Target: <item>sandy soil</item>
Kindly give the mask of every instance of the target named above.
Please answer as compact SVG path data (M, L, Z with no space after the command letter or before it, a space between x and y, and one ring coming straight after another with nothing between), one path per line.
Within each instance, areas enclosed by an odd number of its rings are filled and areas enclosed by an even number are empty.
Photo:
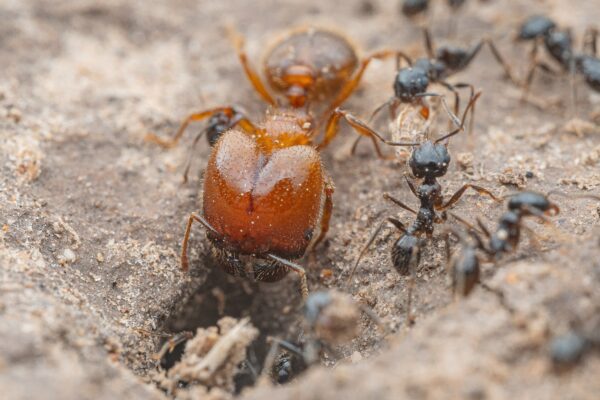
M247 317L260 332L234 385L244 398L571 398L596 398L600 392L598 347L600 324L599 203L590 200L556 197L562 213L554 219L556 228L529 221L542 246L538 249L525 239L519 251L496 266L485 265L484 280L505 294L509 310L490 293L479 289L465 301L454 302L446 274L442 239L425 249L418 272L413 309L417 321L411 328L406 322L406 280L390 268L389 247L398 234L390 230L376 241L348 288L346 282L351 265L377 223L389 214L408 222L411 216L381 200L387 191L411 204L416 204L402 178L407 171L404 161L378 161L365 140L356 157L348 156L353 133L347 129L322 155L336 185L335 206L329 237L314 255L301 261L308 269L310 290L330 287L351 293L357 302L370 306L390 332L386 335L363 317L358 338L336 350L343 356L337 364L331 357L287 385L275 386L264 382L253 389L251 370L259 370L267 350L266 335L298 339L301 301L295 276L274 284L257 284L229 277L213 263L202 231L193 232L190 274L180 272L178 252L187 215L198 208L201 173L210 150L205 144L197 150L191 182L182 186L181 177L191 138L168 152L143 140L148 131L168 137L187 113L218 105L240 103L258 120L265 107L247 83L224 31L229 23L246 36L249 55L258 65L266 45L291 26L311 25L333 27L346 33L364 54L380 48L401 48L413 55L424 54L418 27L398 14L396 1L260 1L127 1L1 1L0 10L0 392L9 399L54 398L229 398L228 390L180 387L180 391L166 391L160 384L161 367L153 357L166 339L177 332L213 327L222 316ZM566 193L598 193L600 184L599 94L593 94L581 81L578 86L578 121L568 112L568 78L540 75L534 85L534 95L556 104L545 110L519 102L520 92L507 82L487 48L468 70L452 78L454 82L469 81L484 91L477 108L474 136L452 139L453 166L441 181L445 193L452 193L465 182L480 184L502 195L524 188L545 192L557 188ZM584 27L600 18L600 0L506 1L473 2L452 18L439 3L431 16L433 34L441 42L473 43L485 35L493 37L521 77L526 69L528 46L516 46L509 40L522 16L544 12L582 37ZM347 108L364 117L392 94L393 62L374 62ZM580 361L570 368L557 370L550 359L552 342L571 332L590 340ZM486 199L468 193L454 210L469 220L481 215L491 226L504 209Z

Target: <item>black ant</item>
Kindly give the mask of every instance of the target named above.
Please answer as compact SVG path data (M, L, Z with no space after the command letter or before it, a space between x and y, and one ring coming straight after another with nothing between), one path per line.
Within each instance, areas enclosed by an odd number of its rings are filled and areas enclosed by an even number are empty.
M577 53L573 47L573 39L570 29L560 30L556 23L548 17L540 15L534 15L522 23L516 37L517 41L535 41L531 53L531 64L523 84L523 99L526 99L537 68L552 74L557 74L555 70L546 63L537 59L537 51L541 41L548 54L556 61L563 71L570 73L572 77L578 72L582 75L589 87L596 91L600 91L600 60L597 56L597 39L598 31L594 28L588 28L584 34L583 47L583 53ZM572 80L572 101L575 102L575 86ZM496 51L496 58L502 58Z
M480 260L476 250L482 251L490 260L497 261L504 255L515 251L520 241L522 229L528 229L523 223L524 218L534 216L548 223L547 217L559 215L560 208L548 198L552 195L559 195L566 196L563 192L552 191L545 195L541 193L526 191L510 196L507 206L508 210L500 216L496 230L490 233L481 220L477 218L477 224L487 241L482 240L475 227L460 218L459 221L467 226L469 236L473 239L472 243L465 239L465 235L452 228L448 228L449 232L457 236L462 246L461 256L450 261L450 271L454 292L463 296L468 296L475 285L479 280L479 268ZM586 195L570 195L569 198L586 198L600 201L600 196L584 194ZM493 290L483 285L487 290Z
M470 48L465 48L447 45L435 48L431 35L428 29L423 30L426 51L428 56L413 60L404 53L398 53L396 60L397 71L393 86L394 94L390 99L375 109L371 116L372 120L383 108L388 107L391 119L395 118L396 111L400 104L409 104L421 107L421 114L426 120L430 114L429 109L423 102L424 97L439 97L443 98L440 94L428 91L430 83L438 83L454 94L454 113L458 114L460 107L460 97L457 89L469 88L472 96L474 92L474 85L466 83L449 84L446 80L453 75L467 68L486 43L490 46L494 55L499 54L491 39L482 39ZM513 79L512 72L501 57L496 57L503 67L507 75ZM400 68L401 58L410 65ZM458 126L458 121L449 113L453 122ZM360 141L360 136L356 141Z
M430 0L404 0L400 5L400 10L405 16L410 18L426 12L429 8ZM452 12L458 11L464 4L466 0L447 0L448 6Z
M336 291L331 290L312 293L306 301L304 308L304 330L306 334L299 344L275 338L268 338L272 344L270 353L265 362L265 367L277 383L285 383L319 361L324 352L332 355L337 359L341 358L332 347L346 343L357 337L359 333L359 319L363 312L382 329L385 334L386 331L379 319L371 309L352 300L349 295ZM280 347L285 351L275 354Z
M394 267L402 275L410 275L412 288L412 264L418 265L420 256L420 236L424 234L431 239L434 229L434 223L443 223L447 217L445 212L459 200L466 190L470 188L482 195L487 195L496 201L501 201L489 191L482 187L470 184L465 184L444 203L441 186L437 179L446 174L451 158L447 147L449 138L463 130L466 117L482 92L478 92L472 96L462 116L460 127L442 136L434 141L428 140L422 143L409 143L391 142L384 139L376 132L365 125L361 127L370 135L391 146L409 146L414 147L408 163L413 175L422 181L417 190L413 183L406 179L411 191L420 201L420 209L416 211L388 194L384 194L385 199L391 201L400 207L416 215L415 221L408 227L395 218L388 218L382 222L372 235L360 254L349 277L349 283L361 259L387 221L404 234L394 243L391 254ZM410 293L412 289L409 289L409 319L411 319L410 308ZM442 211L442 216L436 213Z
M480 259L476 250L480 250L489 257L497 261L503 254L514 252L520 241L521 231L524 227L523 218L531 216L536 216L545 220L545 216L555 216L560 212L559 207L550 201L546 195L534 192L522 192L511 196L507 206L508 210L500 217L496 230L491 234L481 221L477 219L478 225L487 239L487 243L481 238L474 227L464 220L459 220L469 228L468 233L473 240L473 244L469 242L464 234L459 233L456 229L448 228L448 231L457 237L462 246L460 256L456 257L450 261L450 270L452 285L455 293L464 296L468 296L479 281L480 267Z

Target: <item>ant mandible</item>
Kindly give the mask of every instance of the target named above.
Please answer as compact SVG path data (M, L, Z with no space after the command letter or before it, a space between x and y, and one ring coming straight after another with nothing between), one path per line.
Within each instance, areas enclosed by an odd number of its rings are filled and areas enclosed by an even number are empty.
M202 214L190 213L182 246L181 267L188 270L187 248L193 222L198 222L205 228L215 256L226 272L239 276L253 276L255 280L269 282L281 280L291 269L300 275L302 296L306 298L308 294L305 270L292 260L302 257L308 248L316 246L324 237L328 229L332 208L333 183L322 165L319 150L328 144L314 142L320 121L352 94L371 60L395 55L392 51L377 52L359 61L354 49L344 37L330 31L311 29L295 31L274 45L265 58L265 74L272 90L284 98L277 102L248 61L241 36L234 36L238 56L246 74L258 94L271 106L261 123L253 124L238 106L219 107L188 115L172 139L165 140L151 134L147 139L169 147L177 143L190 123L209 118L207 136L213 147L204 176ZM322 117L315 118L309 105L327 105ZM193 141L198 141L204 132Z
M406 179L411 191L420 201L420 209L416 211L410 207L386 193L383 198L394 203L400 207L416 215L415 221L408 227L395 218L388 218L376 229L359 255L349 276L349 283L362 258L385 224L389 222L402 232L402 236L393 244L391 255L394 268L402 275L411 275L411 281L409 291L409 319L411 319L410 310L410 302L412 286L412 270L411 265L418 264L420 256L420 242L419 237L424 234L430 239L434 230L434 223L442 223L446 218L445 214L440 215L436 213L446 211L458 201L467 189L471 188L481 195L486 195L497 201L502 201L485 188L471 184L465 184L444 203L441 186L437 179L446 174L451 158L447 148L449 138L463 130L466 117L482 92L478 92L472 96L463 114L458 128L442 136L434 141L428 140L422 143L408 143L387 141L378 133L342 110L337 114L355 123L360 122L360 133L383 142L391 146L409 146L413 148L408 164L414 176L422 181L417 190L413 183Z

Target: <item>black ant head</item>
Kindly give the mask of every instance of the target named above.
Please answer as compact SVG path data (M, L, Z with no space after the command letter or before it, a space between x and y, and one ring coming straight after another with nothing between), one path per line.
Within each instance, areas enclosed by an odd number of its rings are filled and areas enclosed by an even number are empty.
M413 175L417 178L436 177L440 177L446 174L451 158L446 145L441 143L435 143L430 141L426 141L414 149L409 160L409 165L412 171Z
M528 214L532 212L538 211L541 213L546 213L551 212L558 213L558 207L548 199L548 197L543 194L534 192L521 192L511 197L508 203L508 209L512 211L517 211Z
M405 16L410 17L417 15L427 10L429 5L429 0L403 0L401 7L401 11Z
M394 267L400 275L408 275L410 271L410 264L414 256L414 262L418 265L420 256L419 245L419 241L417 237L411 234L404 234L394 243L391 254Z
M293 353L285 350L284 352L280 353L274 363L272 369L272 378L279 384L284 384L289 382L295 378L307 368L307 366L302 356L303 355Z
M413 102L418 95L426 92L429 82L427 71L421 68L406 67L399 70L394 83L394 88L395 96L403 102Z
M572 39L571 35L569 31L553 31L548 34L544 37L545 45L553 58L563 65L568 65L568 63L571 59L572 55Z
M521 26L518 34L517 39L522 40L529 40L544 36L554 29L557 25L552 20L547 17L539 15L535 15L527 19Z

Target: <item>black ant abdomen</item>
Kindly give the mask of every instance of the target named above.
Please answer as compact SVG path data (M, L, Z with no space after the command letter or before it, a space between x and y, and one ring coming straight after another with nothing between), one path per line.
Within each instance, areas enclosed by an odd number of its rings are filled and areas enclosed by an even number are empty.
M579 71L582 73L587 84L594 90L600 92L600 59L594 57L588 56L580 56L577 62Z
M474 247L464 245L461 252L450 266L451 279L453 292L465 297L468 296L479 281L480 275L480 262Z
M407 233L401 236L394 244L391 251L391 257L394 268L399 274L405 276L410 274L410 264L413 259L417 266L420 260L419 240L416 236Z

